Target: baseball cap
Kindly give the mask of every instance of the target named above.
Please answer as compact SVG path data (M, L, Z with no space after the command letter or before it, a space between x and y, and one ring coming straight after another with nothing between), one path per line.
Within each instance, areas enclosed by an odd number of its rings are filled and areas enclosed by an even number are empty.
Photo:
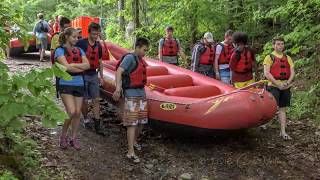
M214 42L212 33L210 32L206 32L203 37L207 39L207 41L211 43L212 42Z

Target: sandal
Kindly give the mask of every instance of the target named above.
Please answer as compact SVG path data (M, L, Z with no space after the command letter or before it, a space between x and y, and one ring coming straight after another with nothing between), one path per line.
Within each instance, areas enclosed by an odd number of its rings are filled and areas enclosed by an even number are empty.
M292 139L288 134L284 133L280 133L280 135L279 136L283 138L285 140L292 140Z
M141 151L142 150L142 146L139 144L137 143L133 145L135 150Z
M129 154L126 155L129 160L135 163L139 163L140 161L139 157L134 154L132 155L127 155Z

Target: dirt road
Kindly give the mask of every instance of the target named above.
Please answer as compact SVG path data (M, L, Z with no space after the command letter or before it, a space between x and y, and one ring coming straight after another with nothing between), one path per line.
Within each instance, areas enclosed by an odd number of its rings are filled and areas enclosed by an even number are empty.
M311 119L289 120L288 132L294 139L290 141L285 141L279 138L279 127L277 122L271 123L267 130L251 129L244 133L231 136L215 137L206 138L202 137L186 138L163 134L154 131L147 127L144 132L142 140L143 150L137 153L143 161L137 165L128 162L125 157L126 151L126 138L125 129L119 125L118 113L119 109L106 101L102 100L102 117L108 136L104 137L99 136L89 130L81 128L79 136L82 147L82 151L76 151L72 149L62 150L58 149L58 135L61 128L47 129L40 126L39 120L34 119L26 131L28 135L39 143L39 148L43 154L42 165L55 174L60 174L62 179L88 179L92 180L113 179L176 179L180 178L207 179L313 179L320 178L320 130ZM49 62L41 63L37 61L38 57L32 54L6 61L12 71L21 71L26 72L32 68L42 68L50 66Z

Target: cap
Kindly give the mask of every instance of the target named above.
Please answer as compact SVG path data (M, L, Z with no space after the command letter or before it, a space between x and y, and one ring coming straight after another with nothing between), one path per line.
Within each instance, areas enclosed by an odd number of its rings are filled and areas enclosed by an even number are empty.
M214 42L212 33L210 32L206 32L203 37L209 42L209 43Z

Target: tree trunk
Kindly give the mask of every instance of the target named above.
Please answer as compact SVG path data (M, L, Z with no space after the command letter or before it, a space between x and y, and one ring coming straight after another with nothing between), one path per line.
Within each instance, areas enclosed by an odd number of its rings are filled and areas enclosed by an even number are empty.
M123 15L121 14L118 18L118 19L120 30L124 32L125 30L125 20ZM121 13L123 13L125 6L125 0L119 0L118 3L118 11Z
M139 28L140 27L139 12L139 0L133 0L132 3L132 8L134 9L132 9L134 20L135 29Z

